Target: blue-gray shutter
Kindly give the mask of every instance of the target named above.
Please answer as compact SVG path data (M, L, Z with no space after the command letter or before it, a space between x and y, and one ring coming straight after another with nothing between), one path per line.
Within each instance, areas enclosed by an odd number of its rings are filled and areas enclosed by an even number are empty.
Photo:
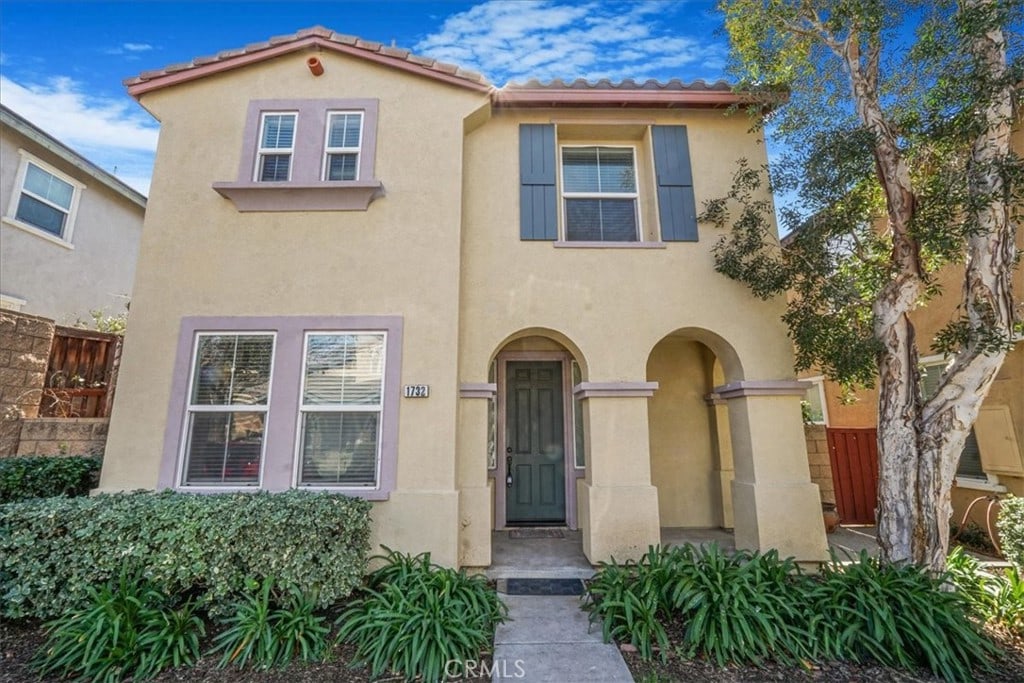
M556 156L554 124L520 124L520 202L521 240L556 240L557 235Z
M664 241L698 241L697 216L686 127L679 125L652 126L652 141L657 181L658 204L661 227L661 236Z

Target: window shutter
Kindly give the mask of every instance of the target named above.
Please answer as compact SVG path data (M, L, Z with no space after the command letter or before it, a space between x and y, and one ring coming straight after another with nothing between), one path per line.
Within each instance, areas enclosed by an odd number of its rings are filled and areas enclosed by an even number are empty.
M652 142L657 180L658 202L662 241L698 241L695 199L693 189L686 126L657 126L652 126Z
M556 240L557 234L556 189L555 185L556 161L554 124L520 124L520 200L521 240Z

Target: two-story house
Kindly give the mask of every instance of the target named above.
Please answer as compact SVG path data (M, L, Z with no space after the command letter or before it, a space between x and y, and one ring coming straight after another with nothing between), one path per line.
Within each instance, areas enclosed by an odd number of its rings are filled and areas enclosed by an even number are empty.
M79 320L91 321L91 311L101 311L108 315L123 313L130 299L147 198L7 107L0 104L0 243L0 307L46 317L68 326Z
M784 301L763 302L713 270L711 227L696 222L697 206L727 190L738 158L765 161L764 144L745 116L727 116L727 108L744 99L724 84L604 82L494 87L479 75L402 50L316 28L131 78L128 89L162 124L132 311L100 490L145 488L201 492L303 489L337 491L373 500L374 541L407 551L429 550L444 565L489 566L493 529L554 524L580 529L589 560L635 557L660 540L660 527L733 527L739 547L769 548L806 560L823 559L826 547L817 488L810 482L800 412L804 386L792 378L792 350L779 321Z

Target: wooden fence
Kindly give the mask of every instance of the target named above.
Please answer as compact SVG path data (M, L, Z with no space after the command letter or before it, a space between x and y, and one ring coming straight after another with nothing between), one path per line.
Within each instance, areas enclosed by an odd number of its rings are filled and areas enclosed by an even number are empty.
M40 417L92 418L99 417L109 417L120 354L121 339L118 335L58 326L53 339L40 409Z
M827 439L838 513L843 524L876 524L878 456L877 451L877 433L875 428L827 428Z

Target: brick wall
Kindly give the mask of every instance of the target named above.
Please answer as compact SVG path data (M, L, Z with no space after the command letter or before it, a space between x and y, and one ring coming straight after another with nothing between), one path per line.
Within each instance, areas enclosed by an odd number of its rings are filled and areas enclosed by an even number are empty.
M109 418L35 418L23 420L17 452L18 455L102 455L105 447L109 422Z
M46 374L49 353L54 333L54 322L48 319L7 310L0 310L0 457L17 453L21 424L20 416L32 418L37 416Z
M805 424L804 428L807 449L811 480L819 486L822 502L835 503L835 494L825 426L819 425L813 425Z

